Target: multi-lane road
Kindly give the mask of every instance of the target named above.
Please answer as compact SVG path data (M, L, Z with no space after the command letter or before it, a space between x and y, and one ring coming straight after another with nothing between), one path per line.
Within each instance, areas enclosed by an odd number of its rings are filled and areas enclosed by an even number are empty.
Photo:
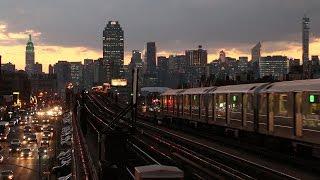
M7 138L8 138L6 142L0 142L0 143L3 148L0 153L4 158L3 162L0 165L0 172L7 170L12 170L14 174L14 179L29 180L40 179L40 176L44 177L45 176L49 176L49 169L50 158L54 158L53 157L55 153L56 136L53 131L54 136L50 141L48 146L44 146L47 150L47 155L41 155L41 166L39 166L40 161L39 160L39 147L41 147L42 132L36 130L36 125L31 123L32 121L32 117L28 120L28 125L32 127L32 133L36 134L37 143L29 143L23 140L24 133L24 129L25 125L15 125L14 127L10 127L10 132ZM9 153L10 146L10 142L14 139L19 139L21 142L21 149L26 148L31 148L31 156L26 158L21 157L21 152L13 153ZM47 118L45 119L50 119L50 123L44 124L40 123L38 124L44 127L50 124L56 127L58 123L59 119L57 118L39 117L39 122L42 122L42 119ZM43 173L38 173L41 171Z

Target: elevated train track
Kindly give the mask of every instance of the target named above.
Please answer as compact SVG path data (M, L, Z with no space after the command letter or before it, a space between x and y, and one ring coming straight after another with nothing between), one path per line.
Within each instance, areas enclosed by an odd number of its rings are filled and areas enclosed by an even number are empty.
M130 139L130 143L135 145L140 146L166 160L165 162L171 162L179 165L186 169L193 171L193 176L198 178L202 177L204 179L210 177L217 178L226 177L238 179L260 179L266 177L271 177L274 179L299 179L299 178L259 164L233 155L225 152L222 150L210 147L203 144L164 130L155 126L149 124L140 119L137 123L139 133ZM88 96L97 114L94 116L100 116L104 121L123 109L119 105L98 94L88 95ZM127 118L122 118L122 124L126 124L128 120Z

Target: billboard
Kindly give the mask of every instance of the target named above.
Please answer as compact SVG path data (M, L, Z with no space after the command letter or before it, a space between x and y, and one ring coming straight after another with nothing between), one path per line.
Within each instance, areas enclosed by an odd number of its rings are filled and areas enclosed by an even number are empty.
M127 80L125 79L112 79L111 81L111 85L114 86L127 86Z

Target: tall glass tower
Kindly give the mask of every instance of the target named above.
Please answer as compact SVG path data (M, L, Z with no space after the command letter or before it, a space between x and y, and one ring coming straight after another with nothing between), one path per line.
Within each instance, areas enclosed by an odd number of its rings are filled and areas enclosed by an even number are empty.
M309 28L310 19L308 17L304 16L303 18L302 25L302 48L303 52L302 57L303 62L305 65L305 62L309 60L309 32L310 26Z
M124 33L118 21L109 21L106 26L103 32L103 53L104 65L106 69L106 82L111 82L111 79L118 78L122 78L124 72L123 68L124 62Z
M34 45L31 38L31 35L29 35L29 39L26 45L26 54L25 61L26 65L25 66L25 70L29 75L32 74L33 74L33 67L35 63L35 56L34 49Z

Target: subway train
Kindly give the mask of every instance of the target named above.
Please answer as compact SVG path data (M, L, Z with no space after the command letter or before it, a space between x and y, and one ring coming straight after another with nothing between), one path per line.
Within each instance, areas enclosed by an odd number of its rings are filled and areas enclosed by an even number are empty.
M312 79L310 80L302 80L267 83L244 84L215 87L209 87L185 89L171 89L161 94L161 112L164 116L178 120L184 120L195 125L199 124L207 126L211 125L229 130L254 133L289 140L298 144L306 144L311 146L315 149L319 149L320 141L320 79Z

